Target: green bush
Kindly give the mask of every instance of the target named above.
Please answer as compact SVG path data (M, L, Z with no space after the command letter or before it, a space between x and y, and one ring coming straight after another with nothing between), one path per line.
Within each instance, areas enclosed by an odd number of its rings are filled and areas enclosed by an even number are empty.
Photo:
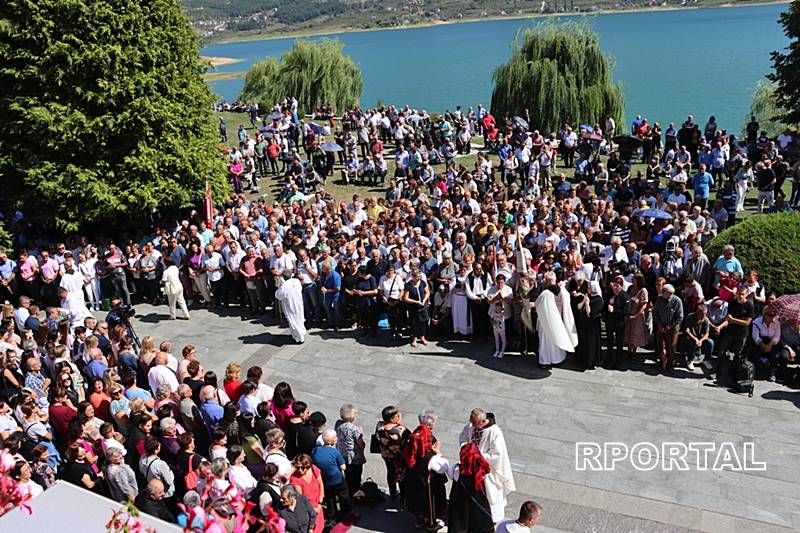
M754 216L724 231L709 243L705 251L712 264L722 253L723 245L730 244L735 245L735 255L741 262L745 271L754 270L759 272L761 281L769 291L774 291L779 294L792 294L800 292L800 213L781 213L775 214Z
M12 248L12 236L10 232L6 228L3 221L0 219L0 252L11 252Z

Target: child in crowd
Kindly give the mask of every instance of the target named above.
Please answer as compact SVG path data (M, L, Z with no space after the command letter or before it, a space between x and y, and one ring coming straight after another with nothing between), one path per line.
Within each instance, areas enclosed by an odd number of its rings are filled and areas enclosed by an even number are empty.
M506 345L505 319L504 312L504 302L499 299L489 310L489 315L493 328L496 350L492 356L499 359L504 357Z

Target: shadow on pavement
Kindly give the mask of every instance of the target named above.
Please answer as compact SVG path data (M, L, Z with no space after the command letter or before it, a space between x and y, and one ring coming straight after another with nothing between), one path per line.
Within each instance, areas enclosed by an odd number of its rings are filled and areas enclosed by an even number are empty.
M795 407L800 408L800 392L796 391L794 392L774 390L773 391L769 391L761 395L762 398L768 400L782 400L789 401L795 405Z
M287 345L297 344L296 343L290 334L272 334L268 332L258 334L241 336L237 338L244 344L253 344L268 345L280 347Z

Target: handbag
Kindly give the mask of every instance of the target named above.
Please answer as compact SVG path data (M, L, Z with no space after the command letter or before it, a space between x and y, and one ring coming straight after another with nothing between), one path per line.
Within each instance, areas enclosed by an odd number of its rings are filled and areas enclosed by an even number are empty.
M164 287L164 293L167 295L176 295L182 293L182 287L179 283L175 283L171 281L166 281Z
M200 476L200 471L193 468L193 456L190 456L188 462L188 471L184 477L184 483L186 490L194 490L197 488Z
M381 453L381 445L380 440L377 434L377 428L376 431L371 435L369 449L369 453L377 454Z

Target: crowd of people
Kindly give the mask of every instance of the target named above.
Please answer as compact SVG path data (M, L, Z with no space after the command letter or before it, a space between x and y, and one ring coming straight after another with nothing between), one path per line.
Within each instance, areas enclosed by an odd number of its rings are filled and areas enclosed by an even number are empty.
M70 328L70 318L34 323L35 311L24 296L23 304L2 322L2 388L0 392L0 452L11 456L17 489L33 499L60 479L119 502L133 501L140 511L200 532L209 516L224 521L251 504L253 517L267 517L272 511L282 518L286 533L322 533L339 522L352 526L359 518L352 512L354 504L376 504L382 497L376 484L361 477L370 452L385 463L390 499L415 516L415 527L437 532L447 522L452 532L513 533L534 525L542 511L536 502L525 502L516 520L504 520L508 495L516 489L503 435L492 414L475 408L459 439L460 457L448 459L441 454L441 443L434 435L438 416L430 409L420 414L415 430L405 427L401 412L394 406L385 407L375 428L365 432L354 404L342 404L335 421L295 396L289 383L265 384L262 367L252 366L243 374L239 363L228 363L221 380L214 371L205 371L193 345L183 346L178 356L171 341L144 336L137 351L117 296L104 322L87 315L82 325ZM448 502L446 482L453 481Z
M222 379L204 370L191 345L175 356L170 342L138 337L130 326L133 303L166 304L171 318L190 318L190 308L238 308L246 318L270 314L287 325L296 343L305 341L309 328L346 330L396 346L407 341L411 348L458 337L488 344L495 359L514 353L548 370L569 360L582 369L627 367L650 356L669 375L679 366L737 388L743 361L751 361L763 379L793 381L800 343L800 320L778 320L772 304L777 295L759 281L758 271L744 268L729 245L720 257L707 257L702 248L721 230L735 223L749 186L758 187L758 211L792 210L800 196L800 163L788 164L796 138L760 139L756 123L742 143L718 127L712 117L702 130L690 115L681 128L652 126L639 116L630 128L634 149L626 147L613 120L545 135L529 127L530 116L495 118L482 107L435 117L406 107L347 111L339 129L331 118L332 138L341 151L323 151L326 135L299 118L291 98L266 115L254 137L243 127L229 155L234 192L206 218L194 212L184 219L156 224L145 234L115 241L74 235L53 244L26 229L20 213L15 254L0 253L0 300L5 302L0 333L0 434L4 447L18 459L17 477L34 494L60 478L120 500L133 498L144 511L175 522L178 501L194 503L205 479L212 480L223 514L233 491L263 510L266 504L285 517L288 531L322 531L327 520L348 520L354 502L374 499L373 489L362 485L361 472L368 452L378 453L385 462L390 496L401 500L420 526L436 530L447 520L451 531L491 531L501 520L514 482L501 432L492 414L475 408L460 440L460 457L442 458L433 411L422 412L414 432L405 427L397 407L385 407L376 430L364 433L352 404L343 405L335 423L294 396L287 382L272 388L262 382L262 369L229 364ZM323 187L335 167L342 167L342 181L390 182L381 195L334 200ZM242 175L254 186L270 179L280 192L273 202L243 193ZM471 153L478 134L488 141L471 168L459 164L459 154ZM515 524L533 525L542 509L526 502ZM648 166L633 174L632 160L640 156ZM785 199L782 181L792 178L792 193ZM365 171L358 157L381 167ZM109 311L105 320L96 319L101 307ZM395 161L390 178L387 157Z

